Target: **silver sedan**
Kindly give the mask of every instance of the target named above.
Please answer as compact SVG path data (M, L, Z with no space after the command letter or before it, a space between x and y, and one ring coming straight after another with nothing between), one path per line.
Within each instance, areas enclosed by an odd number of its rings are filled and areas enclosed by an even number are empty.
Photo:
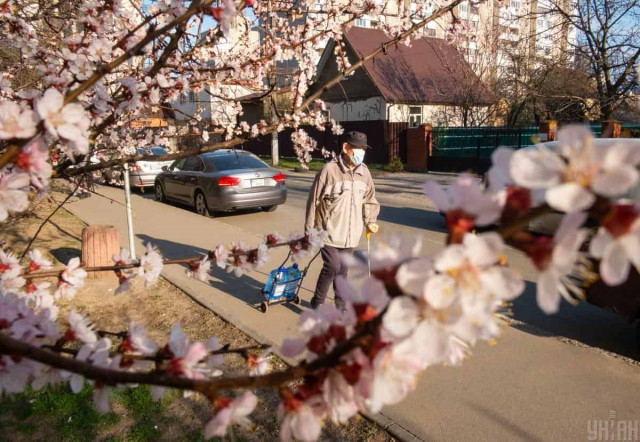
M246 208L260 207L271 212L286 201L287 193L284 174L270 167L256 156L248 152L231 150L219 150L173 161L169 167L165 166L155 180L155 194L158 201L172 201L192 205L200 215L210 216L216 211L229 211Z

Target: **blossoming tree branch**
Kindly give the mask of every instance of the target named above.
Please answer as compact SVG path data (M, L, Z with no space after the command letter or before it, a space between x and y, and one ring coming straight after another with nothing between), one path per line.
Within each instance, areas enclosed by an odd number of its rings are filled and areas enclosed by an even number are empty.
M64 318L59 317L58 299L72 300L90 271L113 271L118 277L117 295L125 296L134 278L141 277L150 291L165 265L186 265L188 275L204 280L213 265L238 275L263 267L273 247L288 247L295 260L314 254L324 242L324 231L311 230L284 238L273 233L255 247L241 243L221 244L205 255L167 261L151 243L139 258L123 249L111 266L84 269L77 258L57 270L40 250L30 250L23 259L0 250L0 394L15 393L66 382L75 393L87 383L93 385L95 406L101 411L109 410L109 389L142 384L152 385L154 397L161 398L166 388L192 390L212 402L212 417L205 429L205 437L224 436L230 424L248 425L257 403L256 388L278 388L282 439L316 440L325 420L343 424L360 411L376 412L403 399L414 387L421 372L434 364L460 365L475 342L499 337L498 309L524 292L524 281L503 257L507 245L527 253L538 272L537 299L541 310L553 315L563 298L574 303L584 298L586 288L598 278L611 287L621 284L640 267L640 224L638 202L620 198L638 183L639 151L623 141L606 148L595 147L592 133L580 126L561 129L557 149L495 150L486 187L474 177L463 174L447 192L434 183L425 183L424 192L445 215L449 234L441 252L425 257L416 238L390 236L369 254L370 267L354 258L347 263L361 282L357 287L344 279L345 311L326 304L299 317L299 337L285 339L280 348L282 355L302 361L287 370L271 372L267 347L230 348L213 337L204 342L193 342L176 323L164 343L149 338L143 326L132 322L126 331L105 331L75 308ZM400 10L397 25L377 24L388 34L389 41L350 66L345 56L342 35L358 17L385 15L387 3L333 0L285 2L246 0L139 2L135 0L46 3L23 0L0 0L0 21L6 46L13 52L0 75L0 223L29 208L31 194L44 195L53 176L59 179L139 160L167 160L238 145L252 137L308 123L325 127L320 95L393 44L408 44L417 30L444 14L452 14L459 0L437 4L419 0L415 9ZM207 143L211 130L224 134L224 140L192 151L152 157L135 153L139 147L165 144L166 132L133 132L129 123L149 110L159 109L185 92L204 90L217 99L223 114L234 118L190 116L189 125ZM254 125L242 121L240 105L229 86L241 84L265 95L278 93L277 85L264 86L283 60L298 65L290 110ZM317 49L329 38L335 39L339 74L310 95L307 90L316 77ZM553 236L535 236L525 230L529 221L552 211L563 213L562 222ZM233 355L246 359L247 374L223 374L223 358ZM303 163L318 143L299 130L293 134ZM115 158L99 165L82 162L99 145L116 152ZM264 37L257 42L237 32L259 26ZM51 160L55 153L61 158L54 171Z

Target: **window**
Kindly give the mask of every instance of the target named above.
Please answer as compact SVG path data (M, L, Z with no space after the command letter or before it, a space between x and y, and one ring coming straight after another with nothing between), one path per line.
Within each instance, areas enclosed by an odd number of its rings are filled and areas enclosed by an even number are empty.
M194 92L193 91L189 91L189 101L193 102L196 101L196 96Z
M459 13L461 18L467 18L468 16L469 7L468 3L461 3L458 8L459 8Z
M360 18L356 19L355 24L357 27L369 28L370 26L369 20Z
M178 170L178 171L183 169L184 164L186 160L187 159L183 158L175 161L174 162L170 167L170 170Z
M517 11L521 10L520 9L520 1L518 0L511 0L511 8Z
M412 127L416 127L422 124L422 107L420 106L409 106L409 126Z
M202 162L198 156L193 156L195 157L191 157L187 158L182 169L182 170L187 171L202 171L204 168Z
M185 99L185 95L182 93L180 93L179 98L179 103L182 105L184 105L186 101Z
M436 31L435 29L427 28L426 31L426 35L430 37L435 37L436 35Z
M268 168L269 166L258 158L250 154L242 153L231 153L229 154L209 156L206 160L210 164L218 171L225 171L241 169L251 169Z

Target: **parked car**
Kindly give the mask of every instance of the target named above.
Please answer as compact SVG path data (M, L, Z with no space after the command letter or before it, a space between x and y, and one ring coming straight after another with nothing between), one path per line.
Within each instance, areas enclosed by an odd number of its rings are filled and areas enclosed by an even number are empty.
M138 161L130 165L129 172L130 184L131 188L139 188L150 187L154 185L156 177L161 173L163 167L171 165L173 161ZM107 183L116 184L122 184L123 180L122 169L120 165L119 167L106 169L102 171L103 180ZM137 148L138 154L159 156L170 153L164 147L158 146L147 148ZM98 151L93 155L100 161L107 161L111 159L110 154ZM115 155L111 152L111 156Z
M215 211L230 211L245 208L259 207L267 211L273 211L286 201L287 193L284 174L270 167L256 156L247 152L231 150L219 150L173 161L169 167L165 166L155 180L155 192L157 201L169 200L194 206L197 213L208 217Z

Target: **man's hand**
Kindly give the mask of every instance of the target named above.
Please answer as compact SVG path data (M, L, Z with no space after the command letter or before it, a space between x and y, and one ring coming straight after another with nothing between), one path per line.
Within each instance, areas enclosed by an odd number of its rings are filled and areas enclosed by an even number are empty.
M379 229L379 228L378 224L374 223L371 223L366 226L367 230L367 233L377 233Z

